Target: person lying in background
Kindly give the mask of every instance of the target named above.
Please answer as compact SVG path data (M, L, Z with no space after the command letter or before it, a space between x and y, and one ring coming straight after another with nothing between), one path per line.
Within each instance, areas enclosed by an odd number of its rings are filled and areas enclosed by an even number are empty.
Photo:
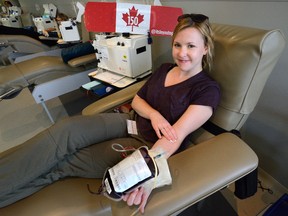
M24 28L9 27L1 25L0 26L0 35L24 35L35 39L48 46L55 46L57 43L57 41L43 39L44 38L40 38L42 34L40 34L37 32L33 30L31 30Z
M48 28L43 30L42 33L44 36L49 37L56 37L60 38L61 36L59 32L59 28L58 28L62 21L68 21L69 19L69 18L66 14L62 13L57 13L55 20L55 24L58 25L53 28Z

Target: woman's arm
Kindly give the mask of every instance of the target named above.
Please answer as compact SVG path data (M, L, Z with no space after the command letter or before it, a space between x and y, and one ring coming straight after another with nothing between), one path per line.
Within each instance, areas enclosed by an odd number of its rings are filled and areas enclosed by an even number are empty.
M159 139L162 138L162 135L172 142L176 140L177 140L177 134L173 127L170 124L159 112L152 107L143 99L137 95L133 99L132 103L132 107L137 113L139 115L144 118L151 120L151 124L157 135Z
M212 113L212 108L208 106L198 105L190 105L188 108L180 118L173 126L173 127L177 134L178 138L178 139L171 143L171 142L164 137L160 139L153 145L152 149L160 149L165 152L165 157L168 158L174 153L176 152L185 138L187 136L194 131L203 125L211 116L213 112Z
M136 94L132 101L132 107L137 113L138 114L144 118L149 119L150 119L150 115L153 113L159 113L158 111L154 109L143 99Z
M153 146L152 149L156 149L164 152L166 158L169 158L180 146L185 137L197 129L207 121L211 116L213 112L211 107L207 106L197 105L190 105L183 115L180 118L173 126L173 129L177 132L178 139L173 142L171 142L164 136L157 141ZM137 189L130 193L123 196L123 200L126 201L129 206L134 205L139 205L140 212L144 213L144 209L145 207L152 189L145 191L142 187Z

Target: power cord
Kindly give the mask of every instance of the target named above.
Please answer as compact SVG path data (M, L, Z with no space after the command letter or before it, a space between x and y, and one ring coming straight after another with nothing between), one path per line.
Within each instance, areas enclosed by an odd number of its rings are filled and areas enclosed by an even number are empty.
M273 194L273 190L272 190L269 188L263 187L262 183L258 178L258 186L259 184L258 188L259 188L263 191L261 192L268 191L269 194Z

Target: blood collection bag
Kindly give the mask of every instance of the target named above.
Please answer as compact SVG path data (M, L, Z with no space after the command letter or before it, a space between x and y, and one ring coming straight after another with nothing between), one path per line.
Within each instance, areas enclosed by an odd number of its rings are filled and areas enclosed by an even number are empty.
M143 184L143 183L159 174L158 168L153 157L150 156L147 147L141 147L136 150L130 155L111 168L107 170L103 178L102 186L101 190L104 195L111 199L116 200L121 200L122 195L126 193Z

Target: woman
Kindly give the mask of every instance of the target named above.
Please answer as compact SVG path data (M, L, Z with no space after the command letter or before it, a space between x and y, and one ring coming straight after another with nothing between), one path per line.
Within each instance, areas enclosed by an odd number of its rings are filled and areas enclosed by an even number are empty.
M136 120L139 136L128 137L125 120L132 118L129 114L108 113L91 116L78 116L72 117L58 123L29 140L22 145L0 154L0 207L10 204L35 192L57 180L69 176L74 176L94 178L102 178L105 170L122 160L121 155L111 149L111 144L116 142L125 147L138 147L146 145L153 150L161 149L165 151L165 157L168 158L178 150L186 145L188 140L188 135L198 128L210 118L219 103L220 93L218 84L207 75L205 71L211 69L213 49L212 33L209 22L208 17L200 14L186 14L178 17L178 24L175 29L172 40L172 54L175 64L163 64L150 78L133 99L132 106L136 113ZM140 205L139 210L143 212L152 189L146 190L141 187L123 196L123 200L129 205Z
M160 148L164 151L167 158L176 152L180 147L184 147L187 142L185 138L208 120L213 113L219 101L219 89L217 84L208 77L202 68L211 69L213 49L212 33L208 18L200 14L184 14L178 18L178 24L174 31L172 39L172 54L175 64L164 64L158 71L154 72L151 78L141 90L137 94L134 98L132 104L133 109L139 114L137 123L144 138L154 143L152 150ZM124 196L123 199L129 205L140 205L140 211L143 213L149 195L151 191L146 191L142 188L140 188ZM157 137L152 135L152 128L156 133Z

